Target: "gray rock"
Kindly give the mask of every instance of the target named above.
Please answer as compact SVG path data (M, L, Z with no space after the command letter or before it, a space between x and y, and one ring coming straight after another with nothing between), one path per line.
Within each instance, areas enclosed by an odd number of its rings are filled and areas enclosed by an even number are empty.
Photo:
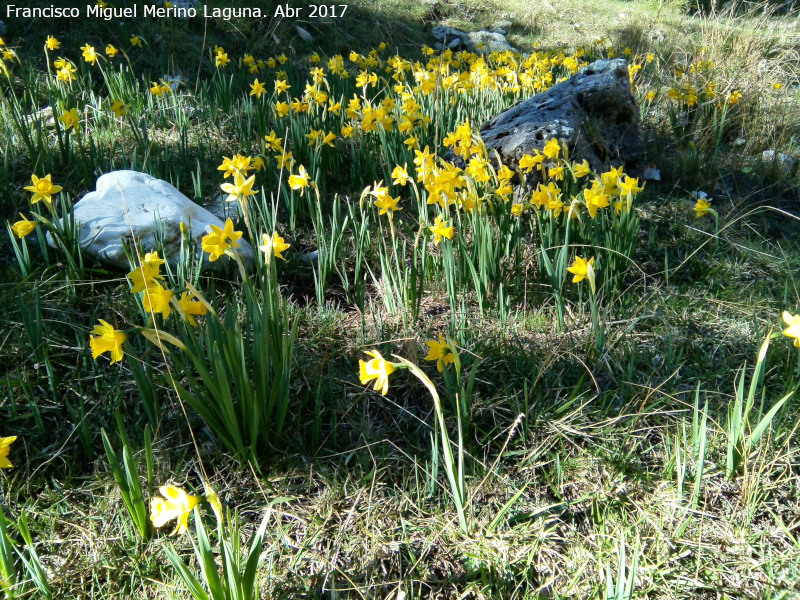
M436 26L430 31L434 38L444 45L445 44L452 49L451 43L458 39L462 45L472 52L480 52L486 54L499 51L499 52L506 51L518 52L518 50L511 46L503 34L491 31L465 32L446 26Z
M211 231L210 225L224 226L223 221L189 199L168 183L144 173L123 170L104 174L97 180L96 191L88 193L74 205L74 217L79 229L79 243L84 252L108 267L125 271L131 268L122 241L132 247L131 234L135 235L140 252L148 252L156 248L156 233L159 228L163 230L165 243L165 258L173 264L178 260L182 237L179 224L185 223L196 243L199 253L202 238ZM231 261L225 257L211 263L205 253L203 270L217 270L227 269ZM254 252L249 244L240 238L238 250L245 264L251 266ZM48 244L55 245L48 236Z
M174 76L170 75L164 75L161 79L165 84L169 86L172 92L177 92L181 85L185 85L185 82L180 74Z
M462 40L462 42L466 42L468 34L459 30L445 26L436 26L431 31L431 33L436 40L442 43L448 43L453 40L456 39Z
M762 161L765 163L776 166L782 175L792 175L795 171L798 165L798 160L793 156L783 153L779 153L773 149L762 152Z
M314 41L313 35L301 26L296 26L296 30L300 38L305 42L310 43Z
M509 29L513 26L513 22L508 20L498 20L493 23L490 27L490 31L499 33L503 35L506 35Z
M494 52L503 52L505 51L518 52L507 40L504 35L496 32L484 31L472 32L467 34L467 45L470 50L486 54Z
M462 45L462 39L456 37L447 43L446 48L441 41L434 44L434 48L438 50L442 50L449 49L453 51L456 51L460 49Z
M22 116L27 124L36 126L37 124L48 127L54 126L55 120L53 114L53 110L51 106L49 106L30 114Z
M488 149L496 149L504 162L516 170L521 156L543 149L545 143L554 137L565 140L570 150L570 158L579 162L586 158L594 172L606 171L611 166L625 165L626 172L638 175L643 167L644 147L642 140L639 112L630 88L627 63L624 59L596 61L569 79L510 108L483 125L481 135Z
M660 169L652 166L648 166L642 171L642 176L645 180L660 181L662 180L661 173Z

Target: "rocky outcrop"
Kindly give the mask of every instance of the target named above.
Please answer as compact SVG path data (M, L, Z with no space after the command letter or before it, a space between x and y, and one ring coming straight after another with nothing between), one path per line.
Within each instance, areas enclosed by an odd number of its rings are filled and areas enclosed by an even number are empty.
M596 61L580 71L571 78L510 108L483 125L481 134L487 148L497 150L504 162L516 170L520 157L541 150L549 139L557 138L565 140L570 150L570 158L579 162L586 159L595 172L605 171L611 166L624 165L627 173L639 174L644 167L644 147L642 139L639 111L630 88L627 62L622 59Z
M431 33L437 41L437 46L441 49L446 47L452 50L463 48L473 52L479 52L484 54L507 51L518 52L508 41L502 31L490 31L466 32L445 26L437 26L432 29Z

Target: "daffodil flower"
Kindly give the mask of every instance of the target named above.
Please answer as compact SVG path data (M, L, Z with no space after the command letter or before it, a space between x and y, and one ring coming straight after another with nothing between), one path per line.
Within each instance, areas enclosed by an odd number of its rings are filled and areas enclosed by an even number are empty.
M285 260L281 253L287 250L290 246L277 232L273 232L272 237L265 233L261 235L264 244L259 246L259 249L263 251L267 258L267 262L269 262L270 257L274 255L276 257Z
M571 267L567 267L567 271L574 274L573 283L578 283L584 279L588 279L593 295L596 291L595 284L595 271L593 267L594 263L594 258L590 258L588 261L581 257L577 257Z
M18 221L11 225L11 230L17 238L21 239L29 235L35 230L38 225L36 222L28 220L25 216L20 213L21 221Z
M300 165L297 175L289 175L288 182L291 188L295 190L301 190L301 195L304 193L305 189L309 184L310 177L304 166Z
M244 199L257 193L252 189L255 179L255 174L246 179L244 177L238 170L234 175L234 183L225 183L221 185L221 190L230 195L225 199L229 202L234 202L240 199Z
M223 228L221 228L213 224L209 225L211 232L202 238L201 245L203 251L209 253L209 261L213 262L220 258L228 249L239 247L237 240L243 235L242 232L234 231L232 220L228 217Z
M90 337L90 348L92 352L93 359L97 359L97 357L106 352L109 352L111 357L111 364L121 361L124 355L122 345L128 337L123 331L116 330L106 321L99 319L100 325L96 325Z
M7 457L10 451L10 446L17 438L17 436L11 436L9 437L0 437L0 468L12 468L13 464L9 461Z
M437 361L437 370L442 374L444 365L455 363L455 356L449 343L444 339L441 333L439 335L438 341L434 340L426 341L425 343L429 348L428 354L425 358L426 361Z
M151 314L160 313L164 319L167 319L171 313L171 309L170 302L174 295L172 291L163 287L160 284L157 283L145 289L142 299L143 306L146 312Z
M800 315L793 315L787 311L783 311L782 315L784 322L789 326L782 332L785 336L793 338L794 346L800 348Z
M434 225L429 227L430 231L434 234L434 245L437 245L441 242L442 238L452 239L454 231L453 227L448 225L441 215L438 215L435 220Z
M388 390L388 383L389 375L395 371L394 364L386 361L379 352L374 350L364 352L373 358L369 361L359 360L359 366L360 380L362 385L367 385L370 381L375 380L374 391L380 391L385 395Z
M58 120L65 125L65 131L69 131L70 129L77 134L79 130L78 128L80 121L78 113L76 108L73 108L68 111L66 111L60 116Z
M31 203L36 203L43 199L49 205L52 201L52 195L60 192L63 188L60 186L52 184L51 175L48 175L43 178L39 178L35 175L31 175L32 185L24 188L25 190L33 193L33 197L31 199Z
M173 536L187 531L188 517L199 501L198 497L187 494L184 490L172 485L166 485L158 488L163 497L156 496L151 499L151 511L150 520L155 527L160 528L173 519L178 521Z
M178 301L178 304L186 321L193 327L197 327L197 322L194 316L201 316L207 314L207 306L198 300L196 300L194 294L185 290Z

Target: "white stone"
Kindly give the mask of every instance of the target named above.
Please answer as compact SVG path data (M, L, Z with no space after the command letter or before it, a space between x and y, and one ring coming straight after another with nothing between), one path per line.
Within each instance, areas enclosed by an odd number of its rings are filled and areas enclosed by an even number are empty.
M160 227L164 232L165 258L174 264L179 258L182 237L180 223L187 225L200 253L201 239L211 231L210 225L225 226L223 221L182 194L171 184L141 172L123 170L104 174L97 180L96 191L88 193L74 205L74 218L78 227L79 244L84 252L106 266L127 271L130 267L123 243L133 247L131 235L135 236L140 254L156 249L156 233ZM244 262L248 267L252 264L253 252L251 245L240 238L238 250ZM232 261L223 256L212 264L205 253L203 270L222 270ZM48 244L54 245L48 234Z
M296 26L296 30L300 38L305 42L310 43L314 41L314 38L311 33L307 31L307 30L300 26Z
M644 169L642 176L646 180L661 181L661 171L657 168L649 166Z
M797 167L798 163L797 159L790 155L784 153L780 153L773 149L763 151L762 156L763 162L767 164L777 166L780 171L783 175L791 175Z
M467 34L468 44L471 50L480 52L484 54L507 51L518 52L507 40L504 35L494 32L482 31L472 32Z

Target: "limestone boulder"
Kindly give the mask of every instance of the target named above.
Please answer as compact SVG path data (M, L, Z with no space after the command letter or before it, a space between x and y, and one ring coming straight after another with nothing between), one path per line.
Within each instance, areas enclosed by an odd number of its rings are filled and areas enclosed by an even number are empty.
M570 151L570 158L579 162L586 159L595 172L605 171L611 166L624 165L626 172L639 176L644 168L644 152L639 111L630 88L627 62L622 59L599 60L587 66L569 79L510 108L483 125L481 135L488 149L496 149L502 160L512 168L517 169L519 160L523 155L542 150L546 142L553 138L565 139Z
M85 253L107 267L127 271L130 267L123 243L133 247L132 236L136 238L139 251L143 253L156 249L156 237L159 231L163 231L166 258L172 265L179 259L182 235L180 228L182 222L188 227L200 253L201 239L211 231L211 225L224 226L223 221L182 194L171 184L141 172L123 170L104 174L97 181L96 190L87 194L74 205L74 217L79 229L79 244ZM227 268L232 261L224 256L212 264L205 253L203 267L208 272ZM253 248L240 238L238 250L247 266L252 266Z
M431 33L434 38L440 43L440 48L444 47L448 47L452 49L458 46L462 46L473 52L479 52L485 54L506 51L519 52L509 43L504 34L496 31L488 31L466 32L453 28L445 26L437 26L432 28ZM454 40L459 40L458 45Z
M506 52L504 51L518 52L518 50L510 44L503 33L492 31L479 31L477 32L471 32L467 34L467 45L472 51L476 51L485 54L496 52Z

